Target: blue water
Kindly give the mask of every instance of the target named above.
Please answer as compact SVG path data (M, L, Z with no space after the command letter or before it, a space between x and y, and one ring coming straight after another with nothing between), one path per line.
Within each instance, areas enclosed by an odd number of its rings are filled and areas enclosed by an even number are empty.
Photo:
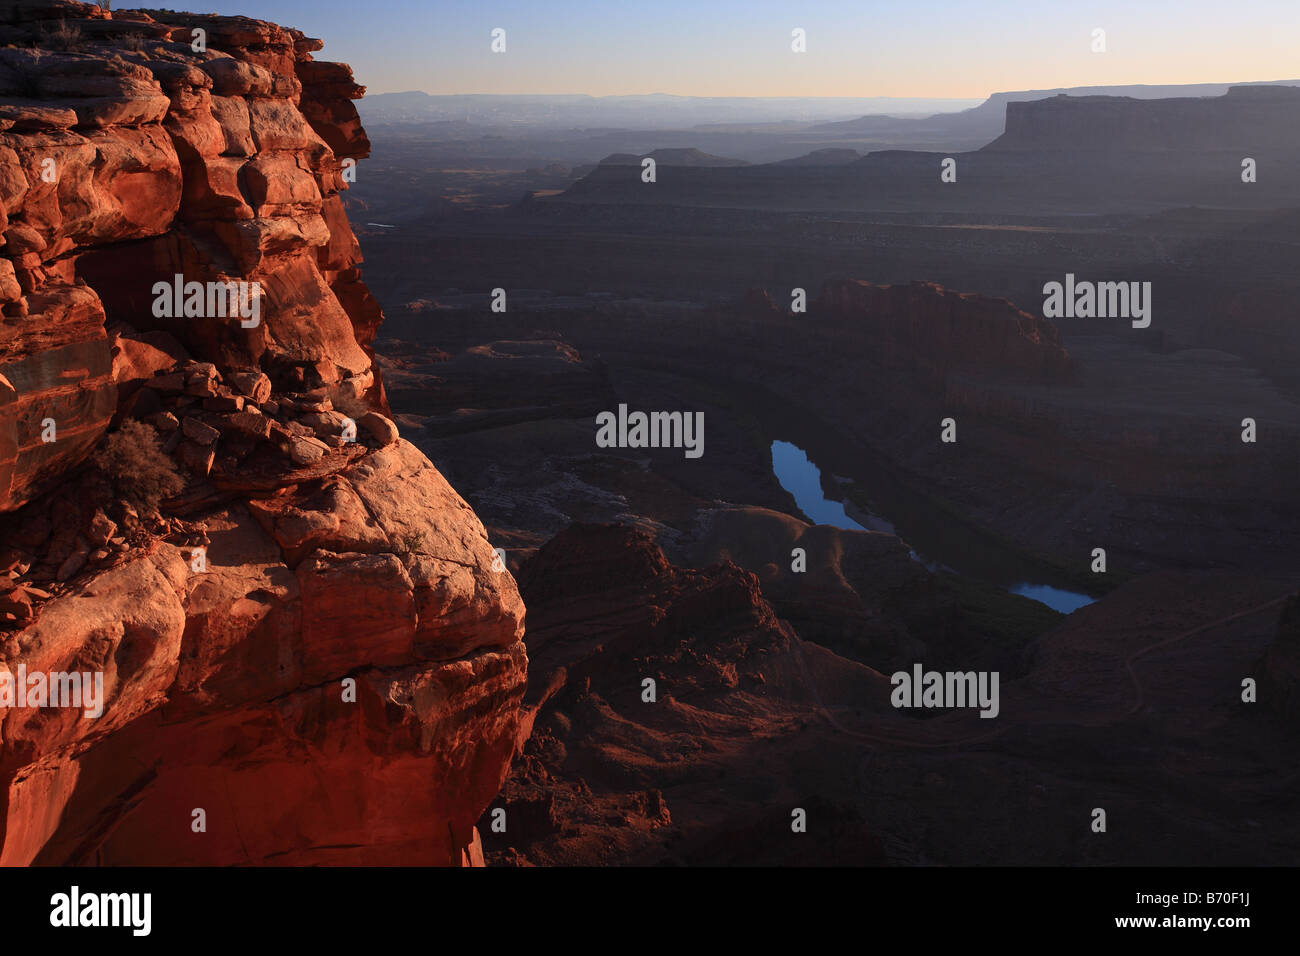
M847 515L843 503L826 498L822 489L820 470L799 447L789 442L777 440L771 446L773 471L780 484L793 496L800 511L815 523L829 525L847 530L874 531L897 534L894 525L878 515L868 514L862 516L865 526ZM1032 599L1065 614L1092 603L1096 600L1088 595L1041 584L1021 582L1007 587L1008 592ZM945 563L919 554L913 549L910 557L933 571L955 573Z
M772 445L773 470L779 482L794 498L799 509L816 524L826 524L848 530L886 530L881 528L869 529L849 518L842 503L826 499L820 485L820 471L803 450L788 442L774 441Z
M1011 593L1027 597L1049 606L1056 610L1067 614L1089 604L1094 603L1095 599L1085 594L1063 590L1045 585L1036 585L1021 583L1009 589Z

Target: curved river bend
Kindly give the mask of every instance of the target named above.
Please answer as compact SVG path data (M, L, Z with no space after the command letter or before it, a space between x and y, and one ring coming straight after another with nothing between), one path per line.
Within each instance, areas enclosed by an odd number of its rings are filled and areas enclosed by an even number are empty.
M771 446L773 472L778 481L794 498L800 510L814 523L831 525L845 530L876 531L897 534L895 527L887 518L872 514L859 514L860 521L849 516L842 502L828 499L822 489L820 469L798 445L776 439ZM971 553L968 540L960 555L929 552L925 556L912 549L911 557L936 572L961 573L958 568L1016 594L1032 599L1066 614L1095 601L1089 595L1023 579L994 556Z

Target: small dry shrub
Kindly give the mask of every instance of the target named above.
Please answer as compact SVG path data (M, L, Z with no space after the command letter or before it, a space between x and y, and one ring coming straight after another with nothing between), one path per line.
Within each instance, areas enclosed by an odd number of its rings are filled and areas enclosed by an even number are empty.
M161 501L182 491L186 484L172 461L162 450L157 434L153 428L137 420L129 419L123 422L119 430L109 435L101 449L95 454L95 462L109 477L118 496L129 502L139 510L156 511Z
M66 52L76 52L82 50L86 44L86 37L82 29L74 24L69 24L65 21L60 21L58 26L46 32L43 38L44 45Z

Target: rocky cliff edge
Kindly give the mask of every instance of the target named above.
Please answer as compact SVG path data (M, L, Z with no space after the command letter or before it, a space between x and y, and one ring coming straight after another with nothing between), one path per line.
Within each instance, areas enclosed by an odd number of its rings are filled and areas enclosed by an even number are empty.
M370 148L352 102L364 92L345 65L313 60L322 42L261 20L155 11L107 11L71 0L0 1L0 660L0 683L35 674L102 675L101 713L41 705L34 695L0 708L0 864L462 864L482 861L474 823L501 786L514 746L526 673L522 601L472 510L391 423L370 344L383 315L359 276L360 251L339 198Z

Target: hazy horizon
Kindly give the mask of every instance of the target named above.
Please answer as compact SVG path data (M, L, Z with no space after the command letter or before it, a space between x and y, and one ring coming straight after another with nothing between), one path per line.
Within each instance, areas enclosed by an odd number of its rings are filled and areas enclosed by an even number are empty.
M618 92L597 94L573 90L547 93L508 91L489 91L471 90L447 93L412 88L408 89L377 91L368 90L367 97L387 95L423 94L430 97L575 98L607 99L659 97L681 99L774 100L837 100L842 101L889 100L963 103L981 103L998 93L1021 92L1042 92L1060 89L1077 89L1103 86L1112 87L1224 86L1300 83L1300 78L1279 78L1275 79L1194 80L1166 83L1126 83L1082 84L1074 87L1030 86L1013 89L996 89L979 96L905 95L855 95L741 94L733 95L651 92Z
M321 0L307 8L295 0L217 0L211 12L249 16L293 26L327 42L321 58L349 62L372 94L419 91L432 95L499 94L573 95L574 90L596 96L665 94L696 97L905 98L983 99L993 92L1109 85L1166 85L1224 81L1203 79L1209 70L1220 76L1285 76L1295 71L1293 51L1300 46L1300 19L1286 0L1246 0L1229 12L1210 0L1162 1L1141 5L1111 1L1044 8L1030 0L937 0L925 5L889 0L872 6L829 0L795 11L770 0L723 0L707 5L674 0L614 11L574 1L544 8L517 2L450 3L395 0L371 7L361 19L350 0ZM491 32L498 27L506 31L506 52L491 52ZM806 30L806 53L791 52L793 29ZM1105 30L1106 52L1092 52L1094 29Z

